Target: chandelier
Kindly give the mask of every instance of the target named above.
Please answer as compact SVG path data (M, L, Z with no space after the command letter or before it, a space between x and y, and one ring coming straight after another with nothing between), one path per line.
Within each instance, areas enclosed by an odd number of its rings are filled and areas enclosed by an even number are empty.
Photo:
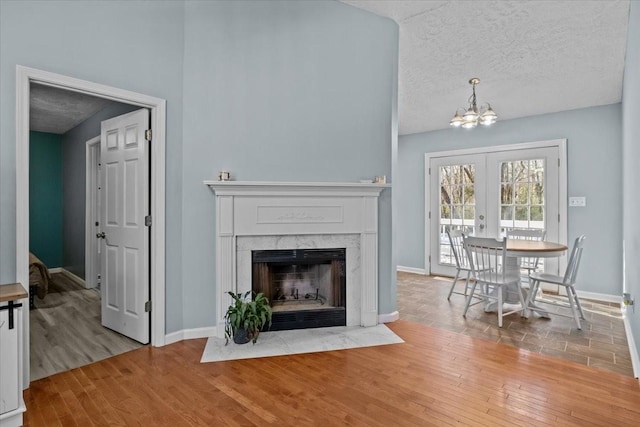
M497 121L497 115L492 109L489 103L484 104L478 110L476 99L475 86L481 82L478 78L471 78L468 83L472 85L472 94L468 100L469 106L466 111L462 108L458 109L453 117L450 121L450 125L455 127L470 128L475 128L479 124L486 126L489 126ZM464 112L461 117L460 112Z

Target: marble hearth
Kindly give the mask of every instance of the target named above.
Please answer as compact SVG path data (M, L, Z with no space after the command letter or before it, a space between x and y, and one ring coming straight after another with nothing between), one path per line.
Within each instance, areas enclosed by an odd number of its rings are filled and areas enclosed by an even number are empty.
M387 184L334 183L288 183L272 182L204 181L216 194L216 291L217 325L223 325L223 315L230 301L227 291L244 292L251 289L251 250L330 248L346 248L347 284L347 326L375 326L378 322L378 197ZM222 336L223 328L218 328L218 335Z

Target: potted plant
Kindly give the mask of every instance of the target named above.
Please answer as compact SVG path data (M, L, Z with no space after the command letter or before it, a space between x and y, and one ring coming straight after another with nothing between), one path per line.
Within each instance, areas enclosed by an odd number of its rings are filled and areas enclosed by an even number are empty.
M268 321L268 327L271 327L272 311L268 299L261 293L256 294L248 290L245 294L228 292L234 301L228 308L224 317L225 321L225 345L228 344L229 339L233 338L234 342L238 344L248 343L251 339L255 344L262 329Z

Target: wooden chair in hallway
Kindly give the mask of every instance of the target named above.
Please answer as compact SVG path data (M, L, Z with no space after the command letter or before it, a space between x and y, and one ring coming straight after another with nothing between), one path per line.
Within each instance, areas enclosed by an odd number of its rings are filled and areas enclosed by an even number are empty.
M541 303L570 308L572 314L571 316L560 313L549 313L566 317L573 317L578 329L581 329L581 319L585 319L584 313L575 289L576 278L586 237L587 236L583 235L576 239L566 268L564 276L558 276L541 272L539 273L532 273L529 277L531 283L531 287L527 301L527 308L536 311L547 311L540 308L535 305ZM564 287L566 291L568 301L568 305L562 302L553 301L545 299L538 294L539 287L541 282L553 284Z

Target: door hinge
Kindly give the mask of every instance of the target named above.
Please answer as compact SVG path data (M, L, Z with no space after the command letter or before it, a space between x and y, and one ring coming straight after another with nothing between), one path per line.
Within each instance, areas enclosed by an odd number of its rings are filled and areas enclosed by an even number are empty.
M145 221L144 219L145 226L150 227L152 224L152 219L151 215L147 215L146 217L145 215Z
M558 162L558 167L560 167L561 166L559 157L557 160Z
M431 212L429 211L428 215L428 219L431 219Z
M560 223L561 222L560 215L559 213L558 215L558 222Z
M152 131L153 130L149 129L145 131L145 138L147 141L151 141L152 137Z
M152 308L152 302L150 300L145 303L145 312L151 312Z
M430 265L431 261L431 255L429 255L428 258L428 262Z
M431 175L431 169L429 166L428 170L428 174Z

